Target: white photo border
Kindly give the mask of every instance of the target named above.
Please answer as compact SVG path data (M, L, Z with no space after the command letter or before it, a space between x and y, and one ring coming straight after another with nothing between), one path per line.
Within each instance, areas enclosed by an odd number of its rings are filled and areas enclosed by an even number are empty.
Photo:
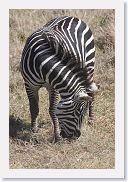
M36 1L32 0L27 1L25 0L17 0L19 1L11 0L8 1L4 0L0 13L0 34L1 38L0 43L0 54L1 59L0 64L0 80L1 84L0 95L0 110L2 114L1 123L0 146L2 146L0 152L0 160L2 165L1 172L2 178L66 178L70 178L74 179L81 178L124 178L124 5L122 0L114 1L116 0L89 0L88 2L84 0L77 1L69 0L62 1L58 0L51 1L39 0ZM115 169L9 169L9 9L115 9L115 58L116 62L115 67Z

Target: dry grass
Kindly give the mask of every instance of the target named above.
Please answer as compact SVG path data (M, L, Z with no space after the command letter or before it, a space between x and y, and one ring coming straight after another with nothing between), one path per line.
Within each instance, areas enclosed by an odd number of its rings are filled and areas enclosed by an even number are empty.
M10 116L9 120L10 130L10 168L68 168L114 168L115 162L115 141L114 94L114 87L115 83L114 78L114 64L115 60L114 43L114 10L10 10L10 88ZM51 142L53 135L53 130L50 118L48 112L48 95L45 89L40 90L40 125L39 132L36 134L31 133L30 126L30 120L28 100L25 91L22 78L19 69L19 64L23 47L26 39L31 33L45 24L48 20L61 15L69 15L78 17L85 21L91 28L95 37L96 49L96 61L95 78L96 82L100 84L100 90L96 97L95 106L95 123L94 127L87 125L87 116L83 124L81 137L77 140L72 142L64 141L55 144Z

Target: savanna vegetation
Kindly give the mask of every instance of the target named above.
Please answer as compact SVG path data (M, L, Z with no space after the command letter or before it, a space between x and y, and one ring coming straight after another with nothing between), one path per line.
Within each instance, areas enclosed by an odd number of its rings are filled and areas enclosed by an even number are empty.
M97 169L106 168L114 168L115 164L115 117L114 98L115 80L114 76L115 68L115 49L114 51L115 35L114 24L115 14L114 10L39 10L21 10L19 9L15 10L11 9L9 13L9 34L10 32L9 41L9 77L10 81L9 88L10 99L9 132L9 148L10 154L9 158L10 162L10 168L55 168L53 169L61 168L65 169L74 168L99 168ZM95 121L94 126L88 125L88 117L86 116L83 124L81 137L77 140L71 142L67 141L63 141L59 143L52 143L53 131L51 120L48 111L48 92L43 87L40 91L40 116L39 131L35 134L30 131L30 118L28 101L19 67L22 50L25 44L27 37L37 29L41 27L49 20L57 16L62 16L64 15L69 15L79 17L88 24L92 31L95 39L96 51L95 82L101 85L96 97L95 102Z

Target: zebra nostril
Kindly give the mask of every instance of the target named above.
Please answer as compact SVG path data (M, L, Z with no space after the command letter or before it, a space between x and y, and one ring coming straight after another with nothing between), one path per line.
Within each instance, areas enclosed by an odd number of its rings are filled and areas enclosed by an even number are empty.
M80 130L77 130L76 135L77 138L79 138L81 134Z

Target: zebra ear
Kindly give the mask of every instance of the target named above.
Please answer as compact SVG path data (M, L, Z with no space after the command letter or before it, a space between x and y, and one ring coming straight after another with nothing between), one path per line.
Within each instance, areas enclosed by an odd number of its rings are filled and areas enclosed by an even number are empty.
M88 95L88 94L84 92L81 92L75 96L75 99L77 102L82 101L92 101L92 97Z

